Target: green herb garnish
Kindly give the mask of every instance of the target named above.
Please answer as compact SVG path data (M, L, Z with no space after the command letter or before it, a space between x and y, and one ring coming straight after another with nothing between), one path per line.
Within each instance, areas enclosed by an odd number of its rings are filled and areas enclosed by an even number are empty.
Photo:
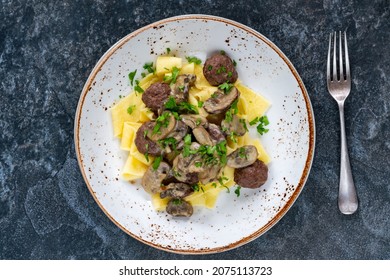
M146 151L145 155L144 153L145 158L147 161L148 163L149 161L149 153L148 155L149 149L149 143L148 143L145 145Z
M218 68L216 72L217 74L226 73L226 67L222 66Z
M139 85L139 80L135 80L135 85L134 90L139 93L143 93L144 91Z
M171 50L168 46L166 49L168 55L171 51Z
M247 156L246 151L244 147L240 147L238 153L238 154L240 158L244 158L247 159Z
M172 112L166 111L156 119L156 123L153 129L153 134L160 133L160 130L161 126L166 127L168 127L169 123L169 118Z
M155 170L157 170L162 160L162 156L157 156L159 157L155 158L154 163L153 161L152 168Z
M198 101L198 106L199 108L203 107L204 102L202 101Z
M257 122L258 124L256 128L259 134L262 135L265 133L266 133L270 130L264 127L268 125L269 125L269 121L267 117L267 116L263 115L265 116L257 117L250 122L249 124L251 125L255 125Z
M131 86L133 86L134 80L137 70L133 70L135 71L129 73L128 76L128 77L130 81Z
M155 69L153 66L153 62L149 62L151 63L145 63L143 67L143 69L147 70L149 73L155 73L156 70Z
M225 92L225 94L230 92L231 90L234 86L233 84L226 82L222 84L217 87Z
M198 65L202 63L202 61L198 58L194 56L192 57L187 56L186 58L188 62L189 63L193 63Z
M162 147L165 148L168 146L172 147L173 150L176 150L177 145L177 141L176 139L172 137L169 137L164 139L158 140L159 145L160 143Z
M179 75L180 69L175 66L172 69L172 74L167 76L164 76L163 80L170 83L170 85L172 85L176 83L177 77Z
M240 192L241 186L237 186L234 192L237 196L238 198L240 196Z
M226 53L224 50L220 50L220 54L223 55L227 54Z
M130 115L135 111L133 110L137 107L134 105L130 105L127 109L127 113Z
M225 121L228 123L232 122L233 118L233 114L234 115L238 113L238 99L236 99L232 104L228 111L225 114Z
M175 205L181 205L183 203L182 199L178 198L174 198L173 200L172 198L172 203Z
M208 67L208 71L211 71L213 67L214 66L210 65Z

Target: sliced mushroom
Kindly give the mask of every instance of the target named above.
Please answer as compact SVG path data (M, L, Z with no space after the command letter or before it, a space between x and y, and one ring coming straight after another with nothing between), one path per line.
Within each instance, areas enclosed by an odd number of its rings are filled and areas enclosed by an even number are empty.
M208 145L210 146L214 144L213 140L210 135L204 127L201 126L194 128L193 131L192 130L194 136L199 143L203 145Z
M176 121L176 124L174 128L166 137L172 137L178 142L180 142L185 136L188 132L188 128L186 124L182 121Z
M162 181L166 178L171 168L170 167L166 162L160 162L160 164L156 170L152 167L154 166L149 166L149 167L145 173L142 178L142 182L141 183L145 191L152 194L159 193L161 190L161 185Z
M203 126L207 128L208 126L208 122L206 118L200 115L190 114L185 114L181 115L181 120L188 126L192 129L193 129L199 126Z
M192 184L198 182L198 173L204 170L198 163L202 160L200 155L196 154L192 154L185 157L181 152L173 161L173 174L176 179L181 182ZM190 147L190 149L195 150L201 146L197 143L193 142Z
M208 120L209 124L212 123L216 125L220 126L222 121L225 117L225 112L220 112L222 113L214 114L210 114L205 118Z
M214 143L215 142L217 144L225 140L227 140L226 139L221 129L218 125L211 123L210 123L207 129L208 132Z
M252 164L257 160L258 156L258 152L255 146L251 145L247 145L239 148L227 156L227 165L233 168L242 168L248 166Z
M228 134L230 134L234 133L235 136L243 136L246 132L246 130L244 120L240 119L237 115L232 115L232 120L230 121L226 121L226 119L222 121L221 126L223 130L224 131Z
M190 74L185 74L177 76L176 81L172 86L171 84L171 94L174 98L177 104L183 102L187 102L188 100L190 87L193 86L196 80L196 75Z
M199 181L203 184L207 184L211 182L216 180L222 168L222 166L218 165L214 165L212 166L206 170L200 173L199 174Z
M156 141L166 138L174 129L176 125L176 120L174 116L170 112L166 111L156 120L156 121L152 130L148 130L147 135L151 140ZM159 127L155 133L156 126L160 126ZM159 121L159 118L163 119Z
M212 97L206 100L203 106L203 107L208 113L213 114L218 114L223 112L226 111L239 96L240 94L236 87L232 87L232 89L227 93L225 93L219 90L214 93Z
M192 205L188 202L179 198L172 198L168 203L166 208L166 212L171 215L174 216L190 217L193 213L193 209Z
M193 193L193 191L194 191L192 187L184 183L169 183L171 184L167 185L165 190L160 193L160 198L170 197L173 198L183 198Z

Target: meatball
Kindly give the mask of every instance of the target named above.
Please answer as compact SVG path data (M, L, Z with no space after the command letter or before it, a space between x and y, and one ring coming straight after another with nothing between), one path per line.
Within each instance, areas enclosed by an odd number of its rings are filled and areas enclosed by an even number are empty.
M157 113L159 109L163 107L163 106L170 96L171 90L170 86L168 84L160 82L158 82L149 86L142 95L142 100L148 108L150 108L153 112Z
M235 169L234 174L234 181L239 185L242 187L247 188L258 188L264 184L267 180L268 176L268 167L262 161L258 160L257 159L254 163L248 166L243 168L239 168Z
M233 62L230 57L224 54L215 54L206 60L203 69L203 73L208 82L213 86L217 86L222 84L226 82L233 83L237 80L238 76L237 72L235 69Z
M149 122L145 122L137 131L135 140L135 144L139 152L143 154L148 154L152 156L158 156L162 154L162 151L159 145L155 142L149 139L146 135L146 130L152 130L154 126L154 122L150 121Z

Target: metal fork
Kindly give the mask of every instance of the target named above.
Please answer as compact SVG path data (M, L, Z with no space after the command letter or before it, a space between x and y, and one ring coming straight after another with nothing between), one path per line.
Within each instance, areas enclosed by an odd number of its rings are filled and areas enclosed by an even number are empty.
M338 61L339 67L338 67L336 58L337 54L336 48L337 34L336 32L330 34L328 55L327 60L327 84L328 90L331 95L338 103L340 117L341 139L341 150L340 173L339 191L338 202L339 210L344 214L353 214L358 209L358 201L355 187L352 175L348 152L345 130L344 111L344 103L350 92L351 86L351 78L346 34L344 31L344 46L345 66L343 59L342 33L340 30L339 35L339 56ZM331 60L332 38L333 37L333 71L331 75ZM345 73L344 70L344 65L345 67Z

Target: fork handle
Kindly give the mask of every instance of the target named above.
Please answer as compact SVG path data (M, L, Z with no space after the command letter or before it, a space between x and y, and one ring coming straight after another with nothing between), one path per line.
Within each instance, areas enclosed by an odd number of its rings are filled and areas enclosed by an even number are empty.
M338 204L340 212L344 214L351 214L355 213L358 207L358 202L356 190L353 179L351 169L349 158L345 129L344 112L344 102L339 102L340 123L341 133L341 151L340 172L339 193L338 200Z

